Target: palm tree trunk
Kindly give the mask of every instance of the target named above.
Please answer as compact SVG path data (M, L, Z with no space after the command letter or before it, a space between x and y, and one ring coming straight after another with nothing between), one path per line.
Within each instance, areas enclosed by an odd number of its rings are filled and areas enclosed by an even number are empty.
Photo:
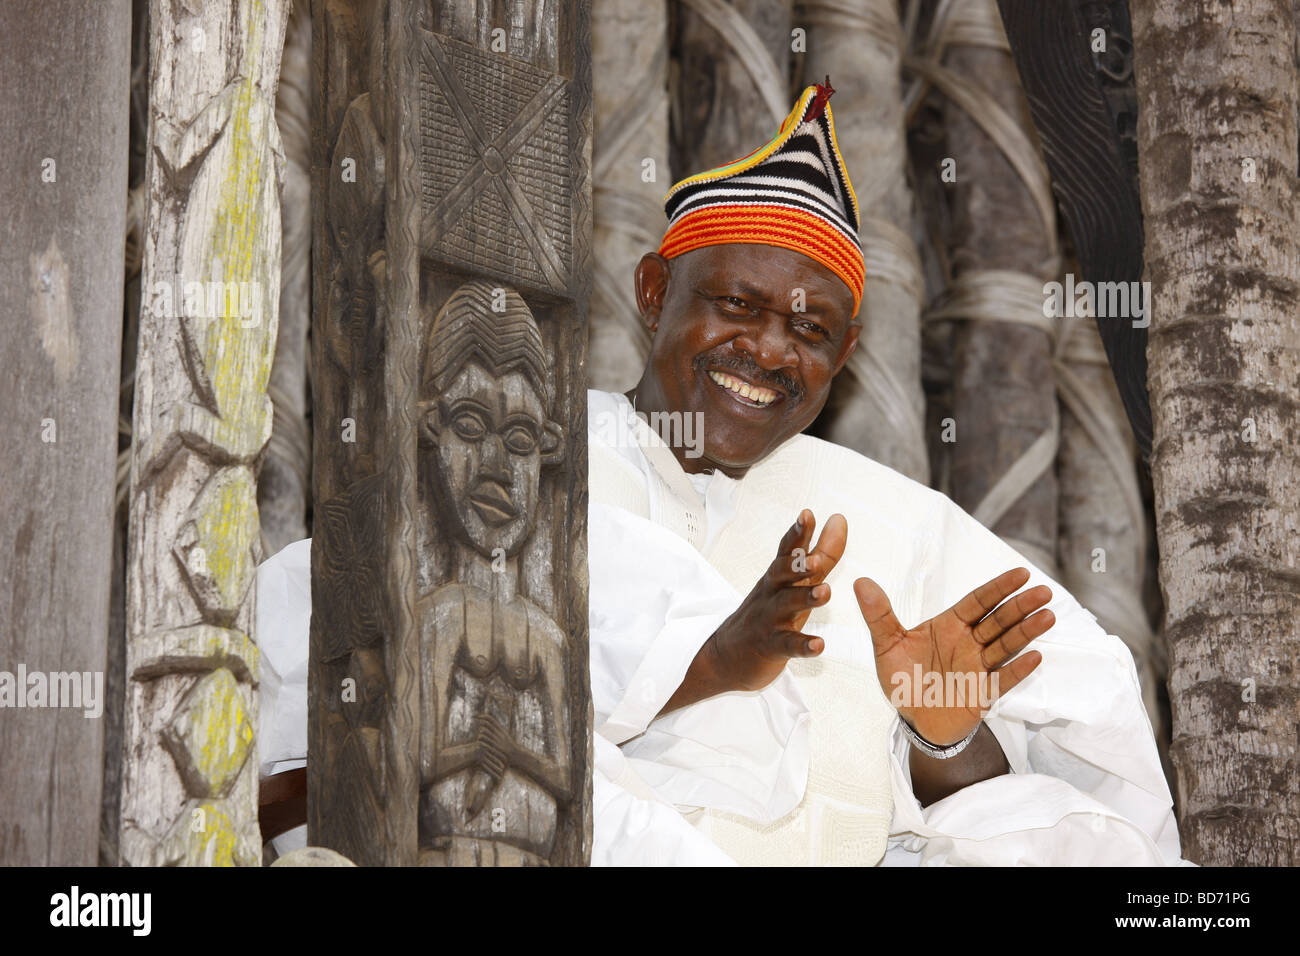
M310 491L311 434L307 418L309 353L311 220L310 145L311 21L308 0L292 0L276 100L276 120L282 136L285 158L282 198L282 242L279 323L273 367L268 390L274 406L274 426L257 487L263 546L272 555L288 544L308 536L308 502Z
M1145 259L1153 302L1148 355L1154 434L1152 470L1170 665L1169 683L1181 830L1186 857L1204 865L1294 865L1300 861L1300 791L1297 787L1297 675L1300 671L1300 442L1300 331L1296 312L1300 289L1300 246L1296 200L1297 82L1291 0L1237 0L1233 4L1157 0L1133 5L1142 203L1146 228Z

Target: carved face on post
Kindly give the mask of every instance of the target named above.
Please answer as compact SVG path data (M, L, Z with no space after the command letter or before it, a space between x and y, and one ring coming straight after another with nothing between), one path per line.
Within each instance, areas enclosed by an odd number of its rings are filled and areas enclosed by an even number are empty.
M561 459L561 428L549 418L549 389L546 383L545 355L536 323L522 298L516 292L476 281L457 288L433 322L427 339L423 381L421 436L425 446L436 445L435 494L446 520L454 521L466 542L486 558L515 555L532 534L536 519L541 467Z

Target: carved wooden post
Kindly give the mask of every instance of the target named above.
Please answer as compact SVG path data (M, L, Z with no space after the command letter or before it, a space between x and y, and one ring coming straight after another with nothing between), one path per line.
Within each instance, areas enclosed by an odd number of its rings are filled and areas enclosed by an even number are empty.
M587 652L585 343L591 270L591 101L588 4L514 4L499 23L466 0L420 4L356 2L313 5L315 100L314 490L308 785L310 843L334 848L360 864L485 865L584 863L590 854L590 701Z
M109 713L105 677L113 532L113 488L122 311L123 239L126 210L130 4L120 0L91 5L56 0L43 4L7 3L0 7L0 74L6 78L0 117L0 203L7 237L0 250L0 349L5 372L0 381L0 445L5 451L4 507L0 509L0 797L0 866L93 865L97 858L103 729Z
M255 0L197 5L155 0L150 9L151 37L148 190L128 540L126 753L122 778L121 857L132 866L171 863L256 865L261 861L254 734L257 721L258 650L253 638L252 582L260 556L254 466L272 430L267 390L277 329L280 247L279 188L282 160L273 108L287 9L286 0Z

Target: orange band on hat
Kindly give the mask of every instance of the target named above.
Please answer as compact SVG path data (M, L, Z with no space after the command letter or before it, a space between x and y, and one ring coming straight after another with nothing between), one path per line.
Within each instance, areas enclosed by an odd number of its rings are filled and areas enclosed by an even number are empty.
M865 274L862 252L830 223L820 216L794 208L757 204L712 205L687 213L672 224L662 239L659 254L669 259L703 246L737 243L765 244L790 249L820 262L843 280L853 295L855 316L861 303Z

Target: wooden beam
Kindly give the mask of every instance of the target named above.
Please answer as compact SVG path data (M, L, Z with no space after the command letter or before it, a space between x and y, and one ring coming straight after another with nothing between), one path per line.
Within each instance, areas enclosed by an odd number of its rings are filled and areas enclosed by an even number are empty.
M0 509L0 541L6 569L0 576L0 839L0 865L95 865L98 847L106 655L111 572L128 152L128 97L131 17L128 0L109 0L89 6L73 0L8 4L0 8L0 74L7 77L0 114L0 209L4 210L7 238L0 253L0 349L6 372L0 380L0 442L6 451L5 508ZM95 706L51 706L58 686L47 687L42 706L31 693L51 673L75 674L78 693L98 691Z

